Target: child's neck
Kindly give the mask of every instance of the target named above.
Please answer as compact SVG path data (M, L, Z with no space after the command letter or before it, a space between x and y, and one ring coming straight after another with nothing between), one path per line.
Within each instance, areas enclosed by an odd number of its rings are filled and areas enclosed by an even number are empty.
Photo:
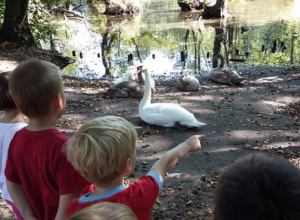
M48 117L42 117L38 118L29 118L29 122L27 127L26 128L27 130L34 131L39 131L46 130L54 128L56 128L56 119L52 119Z
M14 109L12 110L4 111L4 118L3 116L0 120L0 122L5 123L15 123L24 122L24 115L17 110L18 109Z
M29 121L28 125L26 128L27 130L34 131L39 131L51 129L56 128L56 125L57 119L61 117L63 112L63 108L59 108L54 106L54 105L55 104L51 105L48 113L42 116L34 117L28 117Z
M95 190L91 195L92 196L98 196L107 192L123 184L124 182L123 176L121 179L119 179L113 183L107 186L103 187L102 186L100 187L96 185Z

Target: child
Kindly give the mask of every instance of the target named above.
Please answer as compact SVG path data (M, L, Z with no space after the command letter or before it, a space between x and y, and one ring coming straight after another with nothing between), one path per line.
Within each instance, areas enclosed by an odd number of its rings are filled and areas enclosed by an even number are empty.
M67 152L68 160L72 163L76 170L90 182L95 184L95 190L91 193L89 193L80 198L73 201L67 210L67 217L79 210L99 202L111 202L125 204L129 206L140 220L145 220L150 219L151 210L161 188L166 172L171 168L185 155L190 152L201 149L200 139L205 136L195 135L166 153L163 157L154 164L147 175L143 177L126 188L123 182L123 177L129 175L134 171L136 159L136 151L135 147L137 136L136 131L132 124L123 118L112 116L104 116L86 122L70 140L67 144Z
M300 220L300 170L288 161L281 159L272 157L265 154L251 154L237 161L221 174L217 187L215 199L215 204L214 219L218 220Z
M4 116L0 120L0 179L0 188L2 193L2 197L12 208L18 220L23 220L23 219L12 200L8 192L6 184L6 179L4 173L5 168L6 164L9 145L15 133L19 130L27 125L24 121L24 115L18 111L16 106L9 93L8 84L8 79L10 72L4 72L0 74L0 110L4 112Z
M130 208L125 205L116 203L106 202L100 202L102 203L97 203L78 212L71 216L68 220L137 220L136 216L135 215Z
M29 122L27 126L16 133L10 144L5 172L9 193L24 219L56 220L65 219L65 209L71 200L79 195L81 189L88 184L75 170L67 160L66 156L62 149L68 137L56 129L56 121L63 113L66 105L63 84L59 69L56 65L46 61L34 60L30 60L20 64L11 74L9 81L9 90L16 105L21 112L28 117Z

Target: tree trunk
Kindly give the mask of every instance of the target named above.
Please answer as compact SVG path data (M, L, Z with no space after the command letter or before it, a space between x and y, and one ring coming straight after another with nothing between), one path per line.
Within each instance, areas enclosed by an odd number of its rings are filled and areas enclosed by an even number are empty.
M137 56L141 64L143 62L139 48L139 47L135 39L136 38L132 38L132 41L135 46L136 50Z
M109 66L108 62L106 53L107 53L108 37L109 33L107 31L103 36L103 38L101 46L101 52L102 62L105 69L105 76L111 75L110 74Z
M220 54L221 52L221 43L223 40L224 30L221 28L215 28L215 35L213 51L213 68L223 67L224 65L224 59L222 55Z
M107 76L111 75L111 57L110 59L111 52L111 48L114 41L117 36L116 34L111 34L113 35L109 36L109 32L106 32L103 36L103 38L101 46L101 50L102 62L105 69L105 76Z
M3 25L0 31L0 42L6 42L4 41L12 42L20 44L25 44L31 46L35 44L33 35L32 34L28 23L28 19L27 12L29 0L6 0L4 19Z
M227 0L217 0L216 4L215 4L211 7L205 7L202 17L204 18L202 19L217 18L226 17L227 11Z

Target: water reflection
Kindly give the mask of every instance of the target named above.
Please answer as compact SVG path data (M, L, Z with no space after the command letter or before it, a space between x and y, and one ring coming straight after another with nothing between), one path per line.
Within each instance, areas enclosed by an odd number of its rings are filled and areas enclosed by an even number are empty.
M300 18L299 14L300 6L298 0L284 0L286 1L279 0L275 0L271 1L267 0L259 0L245 1L245 0L238 3L234 3L237 1L229 1L229 7L237 17L236 23L244 24L254 26L263 25L268 24L274 22L279 22L282 20L287 21L291 21L296 20Z
M233 19L222 20L199 20L200 13L181 13L176 0L141 0L144 9L142 14L121 20L116 17L106 17L101 14L102 5L92 5L84 6L85 20L71 20L60 23L59 37L60 41L57 44L57 49L64 54L73 58L75 62L64 70L65 73L86 77L100 77L106 74L118 75L126 72L129 66L141 63L155 75L167 74L184 72L205 73L213 67L225 65L233 67L244 65L273 65L278 66L294 64L299 64L299 17L300 3L296 0L259 0L229 1L229 10L237 17Z

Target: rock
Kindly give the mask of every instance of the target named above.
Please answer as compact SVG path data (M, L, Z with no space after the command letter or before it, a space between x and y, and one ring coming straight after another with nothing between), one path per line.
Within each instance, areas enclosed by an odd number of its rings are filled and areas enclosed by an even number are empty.
M178 4L181 8L182 11L201 10L204 9L204 1L202 0L178 0Z
M181 8L182 11L202 10L206 8L207 7L212 7L216 5L217 1L218 0L178 0L178 4Z
M141 10L142 12L142 6L139 1L135 0L136 1L130 1L124 2L116 0L108 0L110 1L106 1L106 6L104 14L109 15L129 15L139 13Z

